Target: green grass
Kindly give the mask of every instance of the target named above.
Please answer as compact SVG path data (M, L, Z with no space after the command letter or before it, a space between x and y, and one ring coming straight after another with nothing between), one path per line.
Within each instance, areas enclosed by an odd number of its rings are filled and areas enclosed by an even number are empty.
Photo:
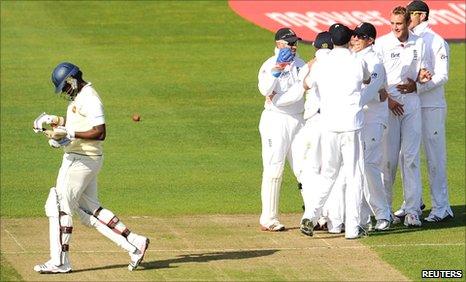
M50 73L57 63L67 60L81 66L86 80L93 82L105 104L107 131L104 166L99 176L100 201L119 215L150 215L159 216L193 214L238 213L260 213L261 152L258 124L264 101L257 89L257 73L261 63L273 53L273 34L245 21L229 10L227 2L178 2L172 1L142 2L17 2L1 1L1 217L43 217L43 205L49 188L54 185L63 152L49 148L44 137L34 134L31 129L32 121L41 112L64 114L66 103L53 94ZM447 134L448 142L448 170L451 204L455 207L456 219L437 228L429 225L416 232L408 232L404 229L370 237L362 242L372 246L405 242L435 242L441 238L446 242L464 242L465 203L464 192L464 149L465 123L464 76L465 48L463 44L451 44L450 80L447 86L448 112ZM420 268L464 268L464 245L460 247L415 247L391 248L373 247L381 256L412 279L420 279ZM291 173L287 167L281 195L281 212L301 212L301 200ZM302 58L308 59L313 52L309 45L300 45ZM398 181L395 197L395 208L401 203L401 189ZM134 124L130 116L135 112L141 113L142 121ZM429 208L430 202L426 188L424 198ZM427 188L424 168L423 180Z
M3 255L0 255L0 281L23 281L22 277L18 274L16 270L5 260Z

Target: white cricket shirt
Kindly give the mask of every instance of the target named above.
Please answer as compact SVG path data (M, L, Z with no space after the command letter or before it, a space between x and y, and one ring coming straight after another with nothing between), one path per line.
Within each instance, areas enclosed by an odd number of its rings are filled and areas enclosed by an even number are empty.
M347 48L336 47L327 54L327 56L323 56L314 63L309 74L306 78L306 84L310 87L316 87L320 94L321 107L320 107L322 126L323 129L334 132L341 132L354 131L362 128L364 120L361 103L361 86L363 80L367 80L370 77L364 73L364 66L362 60L353 55Z
M421 100L421 107L439 107L443 108L446 107L446 103L444 95L444 84L448 81L449 61L449 45L444 39L428 27L428 22L423 22L413 29L413 32L424 40L426 51L426 60L428 69L433 73L432 79L426 83L423 84L417 83L417 91Z
M420 68L426 67L424 41L419 37L411 32L410 32L406 42L400 42L393 32L391 32L379 38L378 38L374 46L374 49L381 59L385 68L387 79L387 90L391 98L404 105L405 112L410 112L414 109L420 107L420 100L418 94L415 92L406 94L402 94L395 88L399 84L406 83L408 77L416 82Z
M265 109L282 113L291 114L296 114L303 113L304 109L304 96L299 97L299 88L303 88L302 81L303 78L298 76L305 63L296 53L294 60L289 64L278 78L274 77L271 70L275 67L279 49L275 47L275 55L271 57L263 63L259 71L258 78L258 86L259 90L263 96L269 96L273 93L276 93L273 99L273 103L269 103L265 102L264 107ZM275 101L280 100L279 103Z
M356 56L362 59L366 68L370 74L377 73L376 79L381 79L382 88L386 88L386 74L382 62L373 49L373 45L371 45L356 53L355 52ZM376 99L370 101L363 107L365 123L379 123L387 126L389 113L387 101L381 102ZM363 89L367 86L366 85L362 85ZM380 88L376 89L377 93Z
M66 122L66 128L75 132L82 132L87 131L98 125L105 124L103 105L99 96L89 82L81 90L77 95L74 100L70 102L67 109ZM91 140L76 138L67 146L63 148L66 153L74 153L91 156L102 155L103 152L102 147L102 141L98 140Z

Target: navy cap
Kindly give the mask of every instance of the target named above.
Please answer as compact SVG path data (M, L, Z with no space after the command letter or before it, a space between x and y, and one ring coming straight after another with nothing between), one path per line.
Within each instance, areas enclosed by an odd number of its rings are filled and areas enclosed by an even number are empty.
M346 26L342 24L335 24L331 29L330 33L331 35L332 41L334 45L341 46L346 44L350 41L352 34L353 36L353 31Z
M302 40L301 38L297 36L295 32L289 28L282 28L278 30L275 35L275 39L276 41L280 40L284 40L288 42L295 42L298 40Z
M353 34L365 37L374 39L375 41L376 35L376 29L373 24L366 22L364 22L360 24L354 29Z
M428 14L429 12L429 8L427 4L423 1L415 0L417 1L411 1L413 2L409 3L407 7L406 7L409 12L416 12L414 11L424 12Z
M314 42L313 41L313 46L318 49L333 49L333 43L332 41L330 32L325 31L318 34L317 35Z

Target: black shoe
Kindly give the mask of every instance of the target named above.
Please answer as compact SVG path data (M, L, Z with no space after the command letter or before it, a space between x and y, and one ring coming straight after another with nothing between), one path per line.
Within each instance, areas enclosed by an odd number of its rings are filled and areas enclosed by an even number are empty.
M301 221L300 230L302 234L309 236L313 236L314 226L313 222L310 220L306 218L305 218Z

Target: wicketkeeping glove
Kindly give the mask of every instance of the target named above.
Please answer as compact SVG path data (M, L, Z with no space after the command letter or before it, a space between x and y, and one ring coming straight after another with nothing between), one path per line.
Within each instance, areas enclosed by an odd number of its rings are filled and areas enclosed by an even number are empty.
M290 48L281 48L279 52L277 58L276 63L287 63L293 61L295 55Z

